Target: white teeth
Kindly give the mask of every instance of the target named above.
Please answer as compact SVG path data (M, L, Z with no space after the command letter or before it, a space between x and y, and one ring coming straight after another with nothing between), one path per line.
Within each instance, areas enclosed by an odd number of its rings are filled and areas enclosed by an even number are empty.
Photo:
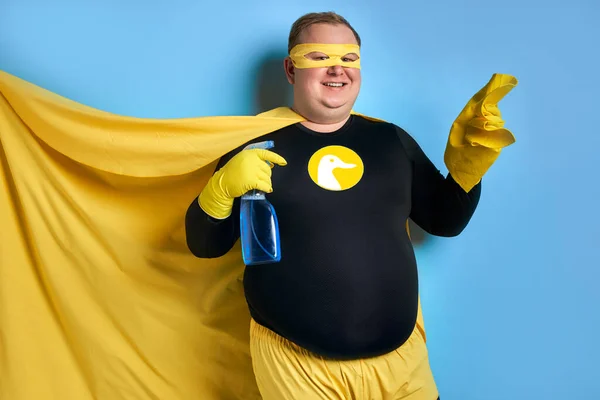
M325 83L326 86L335 87L342 87L343 85L343 83Z

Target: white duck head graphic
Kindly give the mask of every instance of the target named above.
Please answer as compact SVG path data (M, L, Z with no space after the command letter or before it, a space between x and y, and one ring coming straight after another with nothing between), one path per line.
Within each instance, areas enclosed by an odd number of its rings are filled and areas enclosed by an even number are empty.
M317 180L318 185L326 189L338 191L342 190L342 187L333 174L334 169L338 168L347 169L355 168L357 164L352 164L346 163L339 158L338 156L330 154L326 154L321 159L318 165L318 173Z

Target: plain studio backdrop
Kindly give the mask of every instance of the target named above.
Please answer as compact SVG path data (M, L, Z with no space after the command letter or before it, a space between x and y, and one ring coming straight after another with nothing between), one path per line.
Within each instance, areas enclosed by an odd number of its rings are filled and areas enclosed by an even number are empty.
M276 106L289 105L290 93L281 66L291 22L306 12L333 10L345 16L362 35L363 86L355 110L399 124L413 135L444 174L443 155L450 126L467 101L497 72L515 75L520 84L500 102L500 110L518 142L506 149L484 179L482 199L472 221L460 237L447 239L416 236L422 298L432 364L443 400L600 399L600 320L598 287L600 239L598 157L600 141L598 127L600 4L596 1L421 1L247 1L207 2L188 0L158 1L124 0L84 1L0 0L0 69L89 106L131 116L164 118L221 115L250 115Z

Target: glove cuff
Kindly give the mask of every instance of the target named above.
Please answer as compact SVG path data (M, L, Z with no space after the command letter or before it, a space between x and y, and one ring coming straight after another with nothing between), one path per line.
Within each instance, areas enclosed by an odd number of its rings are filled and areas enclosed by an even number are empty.
M218 172L209 179L207 184L198 197L198 202L201 209L208 215L216 219L226 219L231 215L234 199L226 195L220 188L219 181L222 175Z

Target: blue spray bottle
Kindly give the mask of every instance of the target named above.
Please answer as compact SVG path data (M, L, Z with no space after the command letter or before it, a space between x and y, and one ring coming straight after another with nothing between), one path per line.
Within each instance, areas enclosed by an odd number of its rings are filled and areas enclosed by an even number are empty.
M271 203L267 200L264 192L257 190L252 190L241 196L240 204L240 233L242 253L243 260L246 265L254 265L279 262L281 258L280 242L278 221L274 208ZM258 148L269 149L274 147L274 141L267 141L248 145L244 149L254 149Z

